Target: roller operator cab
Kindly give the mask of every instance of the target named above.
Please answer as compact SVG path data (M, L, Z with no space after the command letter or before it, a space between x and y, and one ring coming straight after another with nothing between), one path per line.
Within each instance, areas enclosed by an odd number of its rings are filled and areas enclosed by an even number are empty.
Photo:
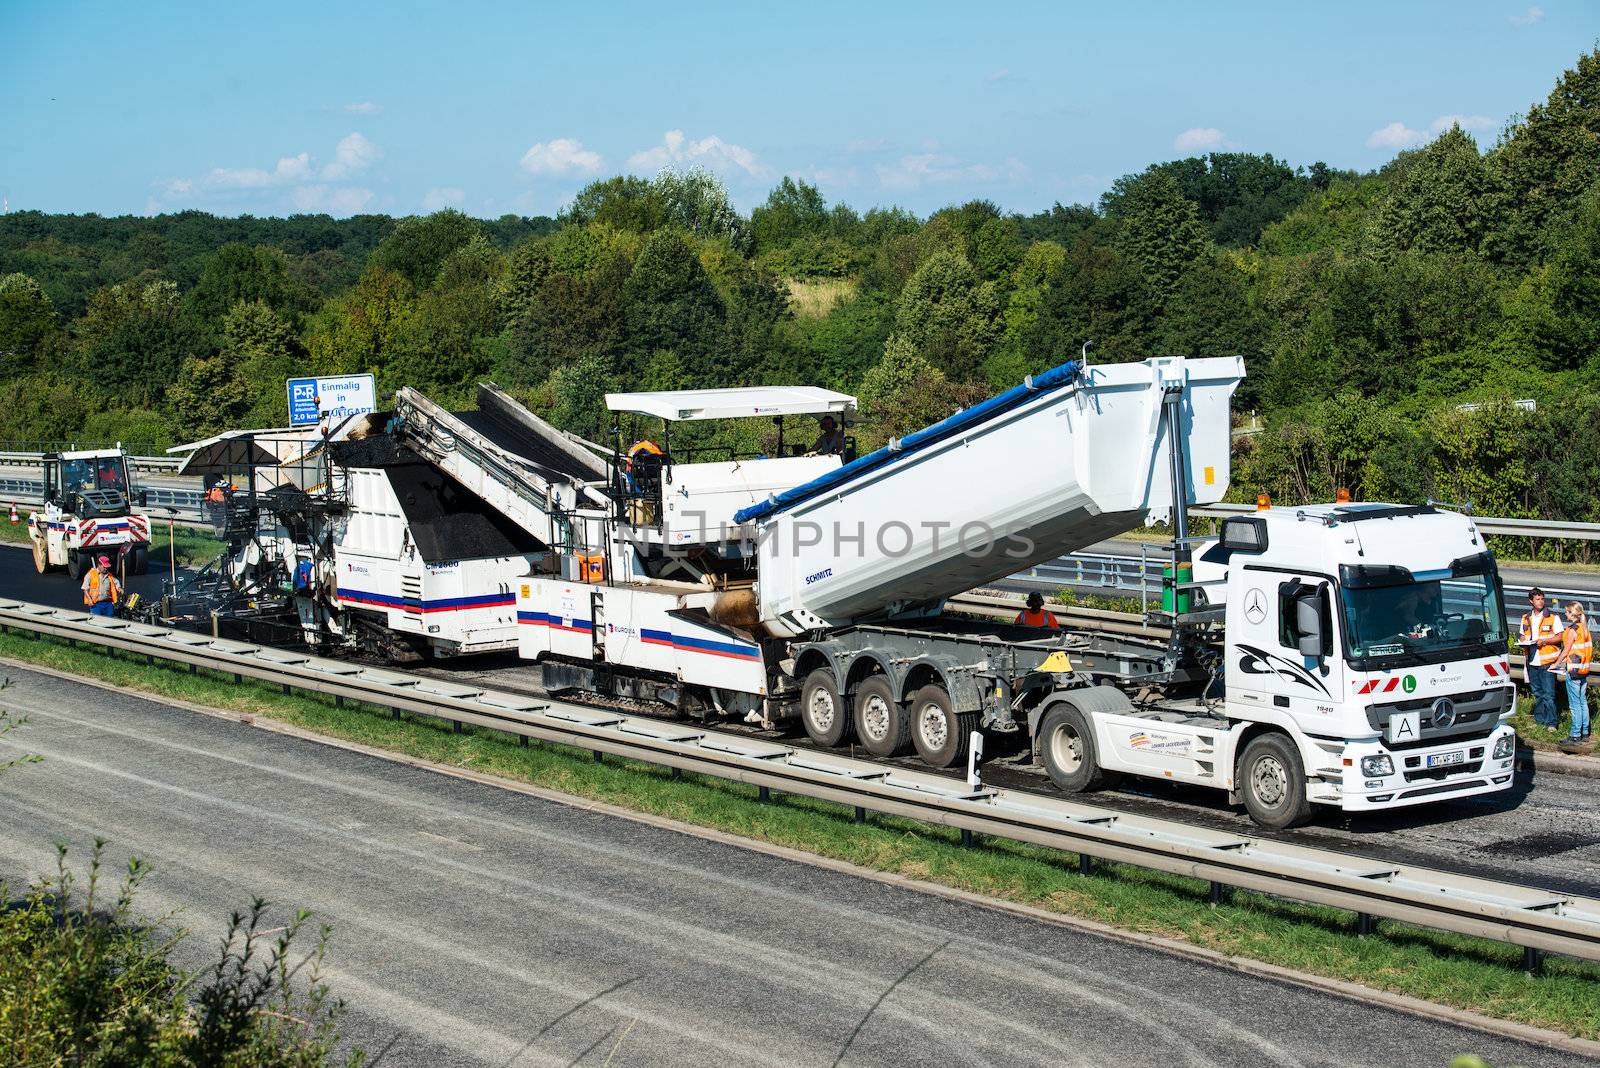
M29 517L29 533L37 572L64 570L75 580L80 580L98 555L111 556L118 573L141 574L147 572L150 531L149 517L134 511L135 506L144 507L145 495L132 489L125 452L119 449L48 453L43 459L43 506Z
M1495 560L1469 517L1427 506L1339 504L1264 511L1224 521L1219 540L1205 545L1194 563L1199 587L1223 594L1223 699L1208 728L1203 716L1165 722L1114 714L1095 716L1101 768L1225 787L1265 826L1290 826L1308 819L1317 804L1364 812L1504 790L1512 786L1515 733L1509 722L1516 693L1509 673L1506 615Z

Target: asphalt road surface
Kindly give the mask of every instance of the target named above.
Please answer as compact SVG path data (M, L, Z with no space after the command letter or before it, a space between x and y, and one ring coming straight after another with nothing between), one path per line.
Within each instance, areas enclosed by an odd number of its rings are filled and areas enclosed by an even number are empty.
M1548 773L1519 771L1515 789L1503 793L1358 817L1324 810L1312 826L1272 836L1304 845L1429 866L1588 896L1600 895L1600 780ZM1122 789L1092 795L1095 804L1250 835L1265 833L1216 791L1146 780L1126 780ZM82 607L75 585L60 574L37 575L23 550L0 552L0 594L60 607ZM516 690L538 691L539 670L510 656L487 656L440 662L430 671L456 680ZM1038 772L1014 769L1003 756L990 764L985 776L993 785L1050 789ZM162 576L153 574L132 579L130 585L147 598L159 597ZM906 765L927 771L921 763L909 758ZM1003 755L1003 743L990 748Z
M95 834L110 838L112 865L135 853L153 866L139 903L148 914L173 909L194 933L182 947L190 966L204 964L229 912L260 893L286 910L305 906L334 926L329 979L351 1006L344 1030L350 1043L387 1052L384 1065L688 1064L757 1065L910 1064L1441 1065L1468 1049L1500 1064L1570 1064L1569 1055L984 909L444 776L15 668L0 703L33 719L0 747L0 758L28 749L46 758L0 776L0 877L16 882L54 869L53 840L67 838L81 859Z

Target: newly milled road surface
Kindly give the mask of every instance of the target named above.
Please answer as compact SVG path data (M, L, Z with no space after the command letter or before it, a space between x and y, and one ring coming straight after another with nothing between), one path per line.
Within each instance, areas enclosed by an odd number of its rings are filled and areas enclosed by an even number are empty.
M394 1044L383 1065L699 1064L734 1065L1314 1064L1439 1065L1470 1049L1498 1064L1551 1065L1572 1062L1564 1055L1040 923L473 783L8 666L0 703L33 719L0 745L0 760L28 749L46 760L0 774L0 876L13 884L54 868L53 840L67 838L81 861L94 835L109 837L115 862L135 853L153 866L140 903L149 914L176 908L195 934L185 946L191 966L205 961L229 911L263 894L283 913L303 905L334 924L330 980L350 1005L346 1033L370 1051Z

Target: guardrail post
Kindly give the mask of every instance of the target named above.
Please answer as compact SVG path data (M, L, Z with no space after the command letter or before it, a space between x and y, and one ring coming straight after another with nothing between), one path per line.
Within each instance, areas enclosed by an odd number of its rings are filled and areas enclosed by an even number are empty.
M758 787L758 800L763 803L771 801L770 789L768 786L762 785Z
M344 706L344 699L343 695L335 695L335 707L341 710Z
M290 685L284 682L281 686L283 695L289 696L293 693Z
M1357 931L1358 937L1366 937L1375 933L1376 929L1376 921L1373 915L1366 913L1357 913Z
M853 822L860 824L864 824L867 820L867 813L865 807L861 806L854 807Z
M971 830L966 828L961 828L960 839L962 847L971 847L974 843L973 834Z
M459 735L463 733L463 723L459 720L451 720L452 728L452 733Z
M1225 888L1223 884L1214 880L1209 883L1209 891L1208 904L1214 907L1224 903L1225 893Z
M529 746L529 737L525 734L517 734L519 747L526 748Z
M1534 976L1542 975L1544 963L1544 951L1531 946L1524 946L1523 969L1527 974Z
M593 751L593 761L597 764L602 764L604 761L604 753L597 749Z
M1093 864L1093 859L1088 854L1082 853L1078 853L1078 874L1085 876L1092 874Z

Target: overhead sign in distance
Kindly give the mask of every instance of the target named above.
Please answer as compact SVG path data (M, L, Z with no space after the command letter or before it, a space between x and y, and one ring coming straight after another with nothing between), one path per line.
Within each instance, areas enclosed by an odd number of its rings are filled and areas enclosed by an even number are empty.
M318 422L325 418L337 420L353 415L369 413L377 410L375 378L371 373L346 376L291 378L286 382L290 425L303 425Z

